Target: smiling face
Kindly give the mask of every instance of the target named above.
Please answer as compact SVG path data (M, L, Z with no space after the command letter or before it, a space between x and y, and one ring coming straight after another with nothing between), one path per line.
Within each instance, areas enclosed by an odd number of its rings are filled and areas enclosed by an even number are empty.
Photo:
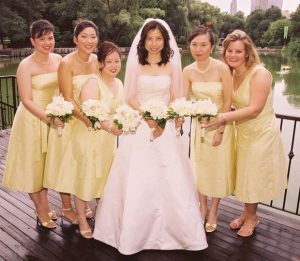
M234 69L240 68L244 66L245 66L246 60L247 55L244 42L241 40L238 40L230 42L225 52L225 60L228 65Z
M115 51L107 55L104 61L104 63L100 63L101 71L102 75L104 74L110 77L115 77L119 72L121 68L121 59L119 53Z
M207 32L206 34L202 34L195 37L190 43L190 47L191 53L193 57L196 61L201 61L205 60L209 57L211 52L213 48L210 41L209 35Z
M36 38L30 38L31 42L34 47L36 52L39 52L45 54L49 54L53 49L55 45L55 41L54 37L53 32L48 32L41 36Z
M88 27L84 29L77 35L79 36L74 36L74 42L77 46L78 50L79 50L87 54L88 54L92 53L95 49L97 45L98 41L97 33L93 27Z
M145 42L145 48L148 52L148 55L155 55L160 54L160 53L164 46L164 39L160 30L156 28L157 29L150 30L147 35Z

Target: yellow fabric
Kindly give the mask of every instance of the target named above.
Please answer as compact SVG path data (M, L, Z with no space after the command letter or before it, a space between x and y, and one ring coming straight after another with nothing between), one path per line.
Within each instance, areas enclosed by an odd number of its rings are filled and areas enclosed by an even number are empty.
M222 198L232 194L234 190L235 180L235 148L234 129L232 125L228 124L225 129L222 142L219 146L211 146L216 129L217 128L211 128L206 130L205 139L204 143L201 142L201 128L198 120L193 120L191 128L191 161L193 170L195 177L197 189L201 194L209 196ZM221 111L223 106L223 87L221 82L193 82L192 85L191 96L198 100L210 98L217 106L219 111Z
M103 189L107 179L112 162L116 145L116 136L101 130L93 131L89 132L85 124L81 120L72 120L71 126L68 131L68 137L63 148L61 145L59 160L61 163L59 168L56 167L44 182L45 186L61 192L73 194L82 199L88 201L92 199L101 197ZM115 99L110 91L100 79L94 75L78 77L74 81L74 90L73 92L75 100L80 104L80 94L81 88L88 78L94 77L98 80L100 91L101 99L106 99L110 106L111 111L114 112L116 108L123 100L123 87L121 81L119 81L118 94ZM53 164L49 163L51 170L55 164L52 159ZM62 135L65 136L65 128Z
M16 190L31 193L39 191L43 188L43 180L45 159L47 150L48 125L35 116L25 108L21 102L14 118L8 149L6 164L3 180L3 186ZM43 109L51 102L56 90L58 89L57 72L37 75L32 77L32 94L33 102Z
M254 119L236 123L237 133L237 175L235 196L237 200L247 203L256 203L262 201L268 201L279 197L287 185L287 176L284 150L279 129L275 122L275 116L272 101L272 91L271 89L265 105L260 114ZM249 102L250 82L252 75L259 69L264 69L260 66L256 66L245 78L241 85L235 92L233 96L233 103L237 110L247 106Z

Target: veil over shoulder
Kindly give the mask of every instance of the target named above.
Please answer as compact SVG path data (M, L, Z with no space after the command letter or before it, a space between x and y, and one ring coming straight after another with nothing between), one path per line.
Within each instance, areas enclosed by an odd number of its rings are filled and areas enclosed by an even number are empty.
M124 83L124 91L126 100L132 96L136 93L137 77L139 74L139 64L137 52L137 47L139 42L141 38L141 33L145 25L151 21L156 21L163 25L166 29L169 35L170 39L169 43L172 50L173 50L173 54L169 61L172 65L172 70L171 89L173 96L178 97L182 96L183 85L182 74L181 55L174 36L168 24L164 20L160 19L149 18L145 20L143 25L138 32L133 41L128 55L126 66L125 78Z

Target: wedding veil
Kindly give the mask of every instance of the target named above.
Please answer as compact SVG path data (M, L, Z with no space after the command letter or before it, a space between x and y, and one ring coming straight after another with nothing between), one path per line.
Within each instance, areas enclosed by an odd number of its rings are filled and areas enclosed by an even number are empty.
M137 47L141 37L141 33L144 27L148 22L153 21L157 21L165 27L168 32L170 39L169 43L174 53L170 60L172 64L172 71L171 88L173 96L178 97L182 96L183 82L182 77L181 56L174 36L169 26L165 21L160 19L149 18L145 20L143 25L138 32L133 41L128 55L126 66L124 85L124 90L126 101L136 93L137 78L139 73L139 64L137 52Z

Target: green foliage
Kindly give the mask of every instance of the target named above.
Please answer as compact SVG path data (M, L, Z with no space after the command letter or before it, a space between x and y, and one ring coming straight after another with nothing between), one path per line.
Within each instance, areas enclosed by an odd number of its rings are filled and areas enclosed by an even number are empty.
M288 52L289 50L290 55L298 57L300 57L300 38L297 38L295 39L289 43L288 48Z
M288 40L283 39L284 29L285 26L289 26L290 28L291 23L289 20L285 19L281 19L271 23L268 29L265 33L263 38L264 38L266 45L271 47L282 46L286 43L290 42L289 41L289 35L287 39Z
M296 10L291 16L291 35L296 38L299 38L300 36L300 4L299 4L297 9Z

